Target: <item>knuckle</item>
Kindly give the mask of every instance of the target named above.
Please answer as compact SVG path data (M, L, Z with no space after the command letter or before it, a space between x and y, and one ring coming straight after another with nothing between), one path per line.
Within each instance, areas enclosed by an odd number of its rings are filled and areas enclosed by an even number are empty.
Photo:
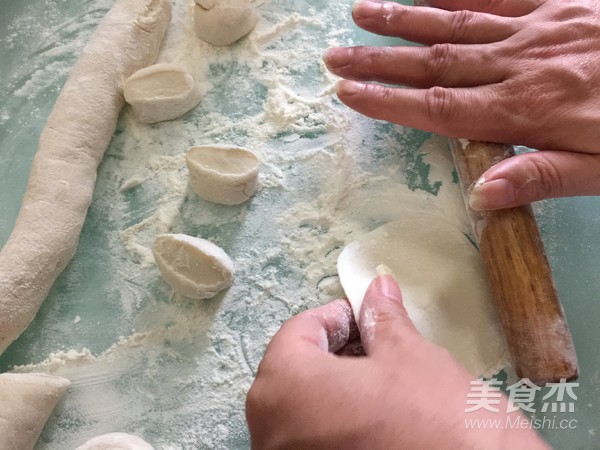
M543 75L539 75L536 83L532 83L519 78L506 81L499 94L501 101L503 117L507 122L512 124L512 130L530 130L529 135L532 129L536 135L542 135L547 131L543 127L548 127L552 121L550 120L556 109L560 103L556 103L556 86L546 81ZM520 131L519 139L527 138L522 131Z
M535 180L530 193L533 198L532 200L536 200L550 197L563 191L563 183L560 171L558 169L554 163L545 158L540 157L533 160L528 171L530 175L529 180ZM529 185L528 180L525 180L525 186Z
M425 65L426 75L432 86L440 82L446 75L451 68L452 62L455 58L455 47L451 44L442 43L444 44L435 44L429 47L429 54L426 59Z
M481 3L482 4L480 9L484 11L495 11L499 9L505 2L505 0L482 0Z
M368 84L365 88L365 96L378 99L379 101L378 103L382 105L391 105L395 103L394 89L383 85L377 84ZM380 117L382 110L374 111L374 116Z
M388 64L387 58L388 52L383 48L374 47L368 49L367 53L361 59L367 63L362 65L365 70L365 75L370 75L379 74Z
M263 376L267 374L271 371L271 365L270 360L268 353L264 355L257 368L256 375L257 378L261 376Z
M382 308L374 314L374 319L377 326L381 328L389 326L393 330L395 329L394 325L398 320L398 313L390 308Z
M267 378L278 372L282 363L285 358L277 355L273 355L271 351L270 352L268 347L265 353L256 370L256 379L260 379Z
M550 11L550 17L554 19L555 21L564 23L571 20L579 22L584 18L595 15L595 12L592 7L582 2L577 2L567 1L562 3L560 8Z
M399 309L394 305L389 305L374 312L375 332L377 334L385 335L388 342L398 345L411 337L412 333L408 330L411 330L410 321L406 313Z
M431 122L435 124L444 124L450 120L452 116L452 95L450 90L442 87L435 86L427 90L425 94L425 101L428 117Z
M247 414L251 415L255 414L258 409L259 411L261 404L262 406L262 401L263 397L258 387L256 382L253 383L248 392L246 398L246 408Z
M475 19L475 15L472 11L466 10L455 11L451 16L451 19L449 25L449 29L450 33L449 42L454 43L460 42L464 39L469 26Z

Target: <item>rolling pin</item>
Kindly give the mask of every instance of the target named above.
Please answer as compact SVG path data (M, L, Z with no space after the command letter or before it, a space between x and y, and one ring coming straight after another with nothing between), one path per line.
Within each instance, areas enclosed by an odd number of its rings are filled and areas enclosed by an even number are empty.
M484 172L493 165L504 159L514 156L514 148L509 145L480 142L450 138L450 146L476 240L478 244L513 364L519 378L527 378L539 386L565 379L569 381L578 378L578 363L571 335L556 291L536 221L530 206L492 211L475 211L469 207L468 198L473 186Z

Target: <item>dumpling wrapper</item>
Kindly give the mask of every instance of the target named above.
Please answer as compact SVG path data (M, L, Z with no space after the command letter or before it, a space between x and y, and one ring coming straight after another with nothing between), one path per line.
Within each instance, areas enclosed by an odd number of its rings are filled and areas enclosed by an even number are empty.
M142 439L134 435L123 433L109 433L91 439L82 445L76 448L76 450L155 450L152 446Z
M433 343L446 348L473 376L491 376L507 365L508 355L480 256L474 245L455 225L436 216L418 215L388 223L365 235L357 241L346 246L339 256L337 266L341 283L353 309L354 315L358 317L366 290L376 275L376 267L383 264L389 268L400 285L406 310L419 332Z
M0 377L0 450L28 450L33 449L47 421L58 402L71 382L64 378L38 373L2 373Z

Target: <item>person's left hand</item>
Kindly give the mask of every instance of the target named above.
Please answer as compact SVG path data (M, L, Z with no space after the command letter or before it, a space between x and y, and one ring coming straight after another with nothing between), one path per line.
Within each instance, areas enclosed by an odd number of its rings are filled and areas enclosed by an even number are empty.
M357 1L353 9L354 22L363 29L377 34L402 38L425 46L407 46L330 48L324 56L324 61L331 72L345 79L337 87L338 98L348 106L367 116L452 137L524 145L540 150L504 160L487 171L474 188L470 202L473 209L494 209L514 207L546 198L582 195L600 195L600 107L600 7L596 0L510 0L492 1L470 0L427 0L431 7L409 6L389 1Z

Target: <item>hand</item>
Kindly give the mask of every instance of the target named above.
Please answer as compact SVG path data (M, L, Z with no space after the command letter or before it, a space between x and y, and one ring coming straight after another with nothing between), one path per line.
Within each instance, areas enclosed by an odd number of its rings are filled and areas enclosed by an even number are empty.
M360 333L367 357L338 356L334 353L347 347L359 335L348 303L342 300L302 313L286 322L272 340L258 369L257 377L248 394L246 412L253 449L342 449L447 448L525 448L532 449L547 448L531 429L466 429L465 418L504 419L505 415L484 410L468 413L464 412L472 378L446 351L428 342L417 332L404 309L399 288L390 275L376 278L367 291L361 312ZM505 410L507 400L503 398L501 407ZM511 413L511 420L515 420L519 413Z
M362 28L381 35L401 37L427 46L331 48L323 59L331 72L352 81L342 81L336 90L340 100L350 107L368 116L448 136L524 145L542 150L505 160L488 170L475 190L471 203L475 209L495 209L516 206L544 198L579 195L600 195L600 4L593 0L430 0L431 7L414 7L374 0L358 2L353 11L354 21ZM410 87L402 88L366 83L365 80Z

